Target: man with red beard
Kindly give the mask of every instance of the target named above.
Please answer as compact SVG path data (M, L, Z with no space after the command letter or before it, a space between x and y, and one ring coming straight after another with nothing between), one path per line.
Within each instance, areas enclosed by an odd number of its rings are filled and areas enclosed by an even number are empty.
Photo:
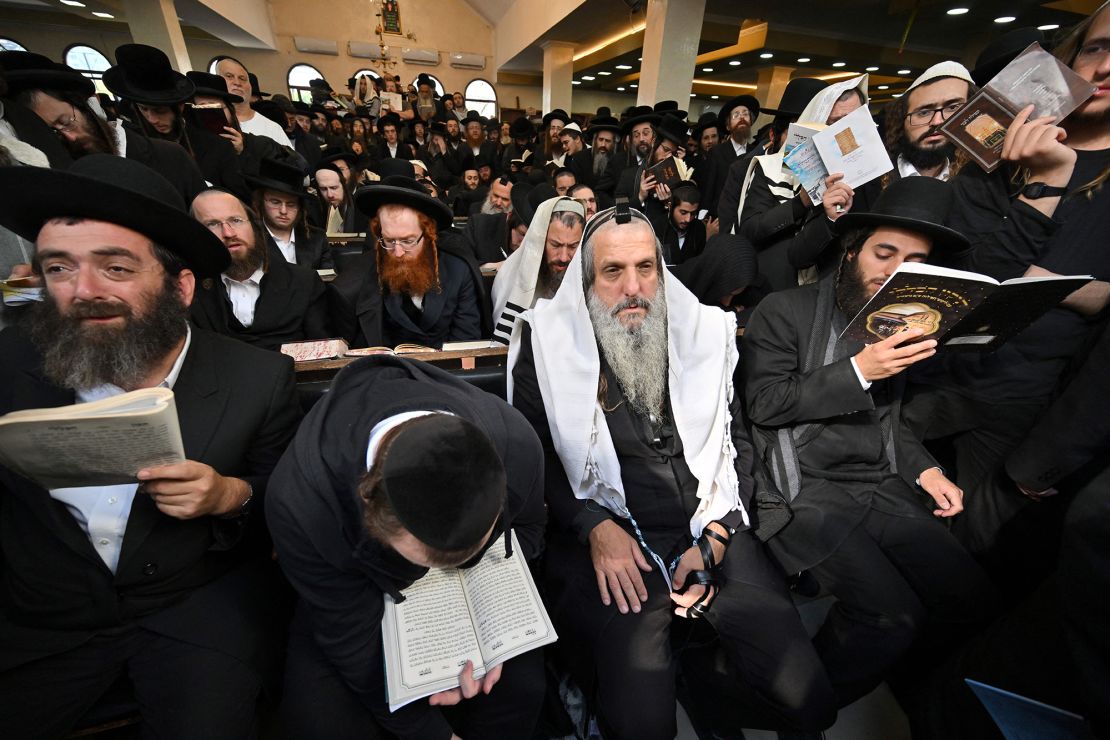
M203 281L192 304L191 317L197 326L236 338L267 349L278 350L285 343L327 338L329 334L324 286L314 269L272 258L257 219L237 197L225 191L212 189L199 194L190 208L193 217L219 238L231 254L231 263L217 281Z
M0 224L35 242L35 268L45 281L46 301L32 308L26 324L0 332L0 413L92 401L143 388L163 387L173 389L186 462L137 470L133 483L46 489L0 466L0 604L0 736L63 738L112 685L125 676L138 702L143 734L169 738L242 738L254 735L254 705L264 684L283 639L284 592L258 517L269 476L299 422L291 360L190 326L186 318L197 280L220 275L230 260L216 236L189 218L174 187L147 167L124 158L100 154L83 157L66 171L24 167L0 168Z
M465 258L440 248L452 221L451 211L443 202L429 196L413 178L392 174L378 183L360 189L355 196L355 205L370 218L367 251L329 285L333 327L353 347L413 343L438 348L448 341L477 340L483 333L474 271Z

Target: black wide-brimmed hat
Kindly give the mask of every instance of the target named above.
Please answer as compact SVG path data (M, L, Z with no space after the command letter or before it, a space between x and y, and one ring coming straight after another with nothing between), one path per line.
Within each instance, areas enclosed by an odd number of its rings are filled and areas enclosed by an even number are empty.
M806 107L816 95L829 85L826 81L814 78L794 78L788 82L777 108L773 109L762 109L761 112L769 115L798 118Z
M304 186L304 174L300 168L280 161L267 158L263 158L259 165L259 171L257 175L243 175L246 182L254 189L263 189L276 191L304 199L309 196Z
M449 134L445 122L437 120L433 120L427 127L427 134L429 137L433 135L439 135L445 138L449 138Z
M506 496L506 476L503 462L486 434L471 422L452 414L430 414L407 422L400 427L381 465L381 487L402 526L422 543L442 551L466 550L481 544L501 514Z
M975 66L971 71L971 75L976 85L982 87L996 75L1019 54L1032 43L1045 44L1045 34L1035 27L1013 29L995 39L985 47L976 59Z
M422 185L411 177L397 176L389 176L376 183L358 188L354 195L355 206L365 214L373 218L381 206L393 204L413 208L434 220L439 228L449 228L453 222L453 215L451 209L441 201L428 195Z
M850 212L837 219L833 225L833 231L838 235L856 227L883 226L894 226L923 234L931 238L935 249L965 249L970 242L963 234L945 225L954 200L954 189L950 183L929 177L914 176L896 180L883 191L869 212Z
M748 95L740 95L725 102L718 114L718 127L723 131L728 131L728 125L729 117L733 109L740 106L746 107L751 115L751 123L754 124L760 113L760 105L758 101L754 96Z
M436 87L435 83L429 75L425 73L420 73L417 78L415 84L417 88L423 85L430 86L434 92ZM445 95L450 95L445 93Z
M310 116L312 112L309 105L300 100L293 100L292 103L294 110L297 115L303 115Z
M66 170L31 167L0 167L0 224L30 241L34 241L45 221L59 217L76 217L108 222L134 230L181 257L188 267L203 277L216 277L230 265L230 254L221 240L187 213L185 204L178 190L156 171L134 160L106 154L93 154L79 158Z
M250 83L252 96L261 97L269 97L271 94L260 90L259 82L256 74L248 71L248 78Z
M542 126L545 130L553 120L560 120L565 125L573 119L562 109L555 109L544 115L542 119Z
M293 105L292 101L286 96L281 94L272 95L269 103L275 105L282 113L295 114L296 110Z
M596 116L590 119L585 133L588 138L592 139L596 133L607 131L617 134L621 134L621 126L619 121L613 116L608 114Z
M192 98L195 92L195 84L185 75L174 70L167 55L161 50L151 46L133 43L120 45L115 51L117 64L104 72L103 83L114 94L129 101L146 105L165 106L181 103Z
M194 95L218 97L229 103L235 104L243 102L243 97L230 93L227 88L226 81L222 76L198 71L191 71L186 73L186 77L194 83L195 89Z
M386 125L392 125L399 130L402 126L402 120L397 112L390 111L378 119L377 124L379 131Z
M44 56L32 52L12 51L2 51L0 55L0 68L8 87L8 95L13 97L26 90L52 90L60 92L76 92L88 97L95 94L94 82L79 72L65 65L57 63Z
M625 118L621 124L621 131L622 135L627 136L635 126L645 123L651 123L653 126L658 124L661 117L661 114L655 112L651 106L641 105L643 106L634 106L627 110Z
M531 138L535 133L535 129L533 125L526 117L522 115L512 121L510 125L510 136L513 138Z
M380 177L384 179L388 177L406 177L411 179L415 179L415 169L410 160L390 157L380 160L376 165L375 171Z
M460 126L465 127L471 122L476 122L484 127L486 122L484 118L474 110L468 110L464 118L459 121Z
M317 168L326 164L333 164L339 160L345 161L349 165L355 162L358 156L352 151L346 148L333 146L334 147L328 147L321 152L321 156L317 163Z
M653 107L654 112L661 115L668 115L677 117L683 120L687 118L688 112L679 108L677 100L664 100L656 103Z
M667 139L673 142L680 147L685 146L688 140L689 132L687 123L682 119L672 115L665 114L655 128L657 135L657 143L659 137Z
M717 114L710 111L702 114L699 118L696 125L692 129L691 134L695 139L700 141L701 136L707 128L717 128Z

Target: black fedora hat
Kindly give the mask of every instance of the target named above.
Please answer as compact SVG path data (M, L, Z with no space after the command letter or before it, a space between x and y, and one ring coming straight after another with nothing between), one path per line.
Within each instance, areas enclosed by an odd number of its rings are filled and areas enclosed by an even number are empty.
M31 167L0 167L0 192L6 193L0 200L0 224L32 242L45 222L55 217L79 217L113 223L133 230L180 256L187 266L203 277L213 277L223 272L231 262L229 252L220 239L187 213L185 204L178 190L154 170L134 160L106 154L92 154L78 159L66 170Z
M655 128L657 135L657 145L658 143L658 137L664 138L676 143L679 147L683 147L687 143L689 132L687 123L682 119L672 115L665 114Z
M678 107L678 102L674 100L664 100L656 103L653 107L653 111L658 114L674 116L684 120L687 118L687 111L683 110Z
M300 100L293 100L292 104L296 114L310 116L311 114L311 109L309 105Z
M971 73L972 78L978 86L982 87L996 75L1019 54L1032 43L1045 44L1045 34L1036 28L1028 27L1015 29L1000 36L987 45L976 59L975 66Z
M449 133L445 122L437 120L435 120L430 123L427 130L428 136L437 135L441 136L445 138L449 138Z
M198 71L190 71L185 74L194 84L195 88L194 96L200 95L218 97L232 104L243 102L243 97L230 93L227 88L226 81L222 76Z
M952 249L962 249L968 246L968 239L961 233L944 225L954 200L954 189L950 183L935 178L916 176L896 180L882 192L869 212L850 212L837 219L833 225L833 232L839 235L852 228L874 226L894 226L923 234L931 238L935 248Z
M653 126L659 123L661 115L655 112L651 106L642 105L632 107L626 110L624 119L621 125L621 133L626 136L634 127L643 123L651 123Z
M267 97L271 94L260 90L259 82L256 74L248 71L248 77L251 87L251 92L252 96L263 97Z
M341 159L351 165L357 160L357 155L352 151L344 147L332 146L323 150L320 158L317 162L317 168L327 164L332 164Z
M531 138L535 133L535 129L533 125L526 117L522 115L512 121L510 125L510 136L513 138Z
M740 106L746 107L751 115L751 123L754 124L760 112L760 105L758 101L754 96L748 95L740 95L725 102L718 114L718 126L723 131L727 131L729 118L733 109Z
M783 93L777 108L773 109L762 109L760 112L774 116L780 116L797 118L801 115L805 108L817 94L829 85L826 81L814 78L794 78L789 81Z
M542 121L542 126L545 130L553 120L560 120L565 125L573 119L562 109L554 109L543 116Z
M696 139L700 141L701 136L704 131L709 128L717 128L717 114L710 111L702 114L699 118L696 125L692 128L691 135Z
M621 130L620 122L613 116L607 114L596 116L590 119L585 133L591 140L596 133L607 131L611 132L615 134L620 134Z
M375 171L381 178L394 177L404 177L415 179L415 169L410 160L395 158L386 158L378 162Z
M384 125L392 125L399 129L402 127L402 120L397 112L390 111L378 119L377 123L379 132Z
M476 122L484 127L485 123L485 119L480 116L475 110L468 110L464 118L459 121L460 125L465 128L465 126L472 122Z
M434 91L436 87L435 83L429 75L425 73L420 73L417 78L415 84L417 88L425 85L429 87ZM449 98L450 94L445 93Z
M377 183L360 187L355 191L354 198L355 205L366 215L374 217L381 206L391 204L405 206L417 210L435 221L438 228L449 228L453 222L452 210L443 202L427 194L423 186L413 178L401 176L390 176Z
M79 72L65 65L57 63L42 55L31 52L15 51L2 51L0 55L0 66L8 86L8 95L14 96L23 91L36 89L63 92L76 92L88 97L95 94L94 82Z
M174 70L167 55L161 50L151 46L133 43L120 45L115 51L117 64L104 72L103 83L113 93L132 102L150 105L174 105L191 99L195 92L195 84L185 75Z
M263 189L276 191L304 199L309 196L304 186L304 174L300 168L280 161L267 158L263 158L259 165L259 171L257 175L243 175L246 182L254 189Z

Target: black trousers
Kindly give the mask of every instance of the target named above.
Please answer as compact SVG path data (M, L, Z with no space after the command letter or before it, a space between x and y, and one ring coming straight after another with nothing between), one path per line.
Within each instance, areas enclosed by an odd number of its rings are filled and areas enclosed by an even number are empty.
M676 733L676 671L681 664L687 694L716 731L746 727L812 731L830 727L836 717L835 698L829 681L786 589L784 575L751 533L739 533L731 540L724 563L725 584L708 613L710 644L672 642L672 629L689 634L685 620L674 615L674 605L658 568L643 575L649 598L638 613L620 614L615 605L602 605L588 549L567 535L557 534L549 542L547 560L549 584L557 594L553 614L560 637L557 647L570 665L578 683L594 693L599 724L607 740L672 739Z
M195 740L241 740L255 736L256 705L263 682L256 672L245 664L221 652L180 642L134 625L103 633L75 649L28 663L0 674L0 737L34 740L66 737L75 724L122 675L130 679L142 718L141 729L144 738Z
M307 617L303 609L298 607L290 632L282 707L284 736L290 740L371 740L395 737L379 727L371 712L346 685L319 648L309 630ZM538 720L544 696L545 682L542 650L533 650L503 664L502 675L490 694L477 696L441 710L456 734L466 740L506 740L510 738L525 740L531 737Z
M897 516L873 508L831 556L809 571L837 598L814 642L843 707L872 691L929 626L928 640L939 635L938 647L943 647L945 635L949 644L965 637L972 628L988 620L994 606L993 589L982 570L954 537L938 521L922 516Z

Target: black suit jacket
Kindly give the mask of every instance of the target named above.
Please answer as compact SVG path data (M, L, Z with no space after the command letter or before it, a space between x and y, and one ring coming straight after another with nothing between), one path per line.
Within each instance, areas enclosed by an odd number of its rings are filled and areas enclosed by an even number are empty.
M504 214L479 214L470 216L464 230L464 234L477 262L483 264L503 261L508 255L508 217Z
M717 208L721 193L728 176L730 166L743 155L737 155L730 139L728 137L710 151L702 165L702 169L695 172L695 179L698 184L702 199L703 207L709 210L711 216L718 217ZM749 144L747 151L751 151L755 144Z
M126 149L125 155L127 159L135 160L151 168L167 179L181 194L186 204L190 204L195 196L208 187L196 163L185 149L178 144L150 138L125 127Z
M334 268L334 259L328 244L326 236L322 230L314 228L309 231L302 227L297 227L294 248L297 265L315 270L328 269ZM267 231L267 240L270 253L272 259L284 257L272 236Z
M251 191L243 178L239 168L239 160L232 143L200 127L186 122L186 130L197 166L203 178L212 185L230 191L245 202L250 203Z
M268 350L279 350L282 344L330 337L324 284L313 269L288 263L273 244L267 270L261 281L260 294L256 303L253 324L245 328L234 315L223 281L219 278L207 279L198 284L191 310L191 319L199 327L235 338Z
M270 558L261 518L268 478L299 422L291 359L194 328L191 345L173 389L186 457L212 466L220 474L245 479L253 488L251 512L245 519L198 518L183 521L161 513L147 495L135 495L116 574L109 570L65 506L37 485L0 466L0 671L80 645L101 631L133 623L183 641L214 648L261 667L273 658L273 641L283 628L278 598L282 591ZM0 334L0 414L23 409L64 406L75 402L74 392L53 385L42 376L40 355L21 332L10 328Z
M388 145L384 139L378 145L376 149L376 157L377 161L393 158L407 160L413 159L410 148L404 143L398 140L397 147L397 151L396 156L391 155Z

